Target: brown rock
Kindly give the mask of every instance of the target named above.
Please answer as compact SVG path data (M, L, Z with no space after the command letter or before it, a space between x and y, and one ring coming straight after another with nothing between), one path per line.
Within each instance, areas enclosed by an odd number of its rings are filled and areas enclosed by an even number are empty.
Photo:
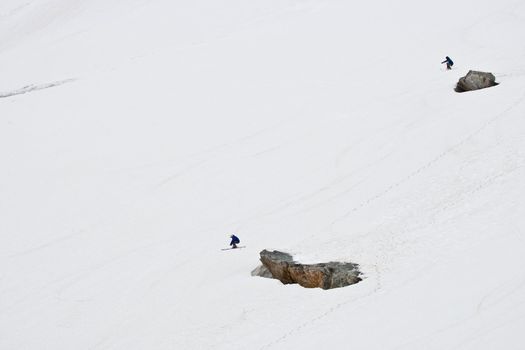
M284 284L289 284L296 283L307 288L316 288L329 289L347 286L361 281L360 274L357 264L349 263L333 262L314 264L301 264L294 261L291 255L277 251L271 252L263 249L260 254L260 259L263 265L252 272L252 275L267 277L270 273L273 278L278 279Z

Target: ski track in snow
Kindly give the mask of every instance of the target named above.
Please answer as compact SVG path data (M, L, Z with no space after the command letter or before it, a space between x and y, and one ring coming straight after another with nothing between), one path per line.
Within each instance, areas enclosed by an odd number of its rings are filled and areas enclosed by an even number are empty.
M284 342L288 338L296 333L309 326L312 325L349 304L352 303L354 308L358 307L362 301L378 292L381 288L380 275L376 273L376 285L373 290L361 296L348 298L347 300L338 303L326 309L318 315L304 322L297 326L292 328L283 334L279 337L268 343L259 348L261 350L268 349L280 343Z
M503 111L487 121L482 125L471 133L467 135L458 142L441 153L397 182L363 202L353 208L331 222L330 226L333 226L339 222L344 220L354 213L388 194L389 193L396 188L404 184L431 167L448 155L457 150L485 129L497 121L501 119L518 106L525 100L525 94L504 111Z
M77 79L67 79L63 80L57 81L51 83L37 84L33 85L29 85L18 89L5 92L0 92L0 98L6 98L14 96L28 93L36 91L50 88L55 87L75 81Z
M494 117L488 120L453 146L448 148L430 161L384 191L355 207L350 211L332 222L331 226L348 217L354 212L379 199L390 192L397 187L402 185L432 166L449 154L455 151L468 142L492 124L508 115L511 111L525 101L525 94L515 102ZM438 214L445 212L456 205L467 197L471 196L489 186L499 179L508 175L520 169L525 166L525 159L518 156L518 162L508 169L504 169L480 181L477 186L467 192L462 194L460 198L441 207L438 211L434 212L432 220L424 224L425 227L434 224ZM293 328L274 340L261 347L260 350L267 349L285 341L290 336L300 331L304 328L320 320L339 309L345 305L367 297L374 294L381 289L379 282L381 278L381 272L377 269L375 278L378 278L378 284L373 291L359 298L353 298L341 303L336 304L317 316L306 321L298 326ZM444 332L475 317L475 314L468 318L460 321L444 329L436 331L434 335ZM420 230L424 227L419 227L408 228L404 231L397 232L397 235L403 236L410 232ZM506 294L515 294L517 289L523 288L523 280L519 285ZM478 304L478 312L489 297L489 294ZM431 337L431 335L425 335L425 339ZM305 197L315 196L314 194ZM505 298L501 296L500 300ZM403 349L402 345L399 349Z
M413 348L422 347L438 337L445 337L447 332L466 324L471 321L480 316L484 309L490 308L501 302L507 301L516 295L519 295L525 287L525 277L516 281L507 282L507 285L497 287L482 298L476 309L473 313L442 328L397 346L394 350L400 350L408 348ZM465 334L453 349L459 349L463 348L469 343L476 341L490 333L508 324L519 320L525 318L525 314L503 322L499 322L498 326L487 329L482 329L477 331L472 334ZM509 308L514 308L524 303L519 301L512 304ZM487 301L494 298L490 303Z
M336 235L337 231L335 227L337 224L346 220L356 213L384 197L398 188L408 183L413 179L432 167L449 155L457 151L479 134L496 122L504 118L513 110L525 101L525 93L519 98L502 111L486 121L473 131L462 138L452 146L446 149L430 160L398 181L364 201L353 207L329 223L326 228L326 234ZM314 197L331 188L338 183L344 180L344 176L335 180L329 184L313 192L285 202L263 215L269 215L283 210L290 206ZM311 211L320 206L325 205L338 199L349 193L366 180L362 180L349 187L318 203L310 205L297 211L292 215L297 215ZM523 163L518 158L518 163L510 169L505 169L500 172L480 181L479 186L469 191L469 195L481 190L505 175L522 167ZM444 212L452 207L453 203L449 203L446 207L441 208L440 212ZM311 240L316 235L312 235L304 238L304 242ZM374 164L368 164L367 168L372 167Z

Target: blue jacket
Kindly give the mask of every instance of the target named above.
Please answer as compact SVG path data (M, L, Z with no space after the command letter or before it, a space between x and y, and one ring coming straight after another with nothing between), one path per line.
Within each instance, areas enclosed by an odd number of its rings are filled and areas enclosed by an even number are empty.
M451 61L450 57L446 56L446 60L441 63L447 63L451 66L454 64L452 60Z
M240 243L240 239L237 236L233 235L231 237L231 241L230 246L235 245L233 244L238 244Z

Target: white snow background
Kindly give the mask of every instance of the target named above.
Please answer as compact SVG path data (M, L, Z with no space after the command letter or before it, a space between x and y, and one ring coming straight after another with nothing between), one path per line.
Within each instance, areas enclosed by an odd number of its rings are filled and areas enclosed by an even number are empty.
M0 350L204 349L525 349L525 3L521 0L397 1L285 0L1 0L0 15ZM360 264L365 279L356 285L325 291L249 276L263 248L289 251L301 262L351 261ZM494 72L500 85L493 88L460 94L453 91L456 81L471 69ZM226 251L231 233L237 233L246 249ZM448 54L456 63L450 72L440 63Z

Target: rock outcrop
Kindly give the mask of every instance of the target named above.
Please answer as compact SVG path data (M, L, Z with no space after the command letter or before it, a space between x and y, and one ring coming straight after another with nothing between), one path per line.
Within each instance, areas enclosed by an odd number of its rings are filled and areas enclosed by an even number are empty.
M307 288L316 288L329 289L347 286L361 281L360 274L357 264L349 263L333 262L314 264L301 264L294 261L291 255L277 251L272 252L265 250L260 252L260 259L263 265L252 271L252 275L264 277L271 277L279 280L284 284L289 284L296 283Z
M455 91L458 92L463 92L481 89L498 85L495 81L495 76L491 73L470 70L467 75L459 79Z

